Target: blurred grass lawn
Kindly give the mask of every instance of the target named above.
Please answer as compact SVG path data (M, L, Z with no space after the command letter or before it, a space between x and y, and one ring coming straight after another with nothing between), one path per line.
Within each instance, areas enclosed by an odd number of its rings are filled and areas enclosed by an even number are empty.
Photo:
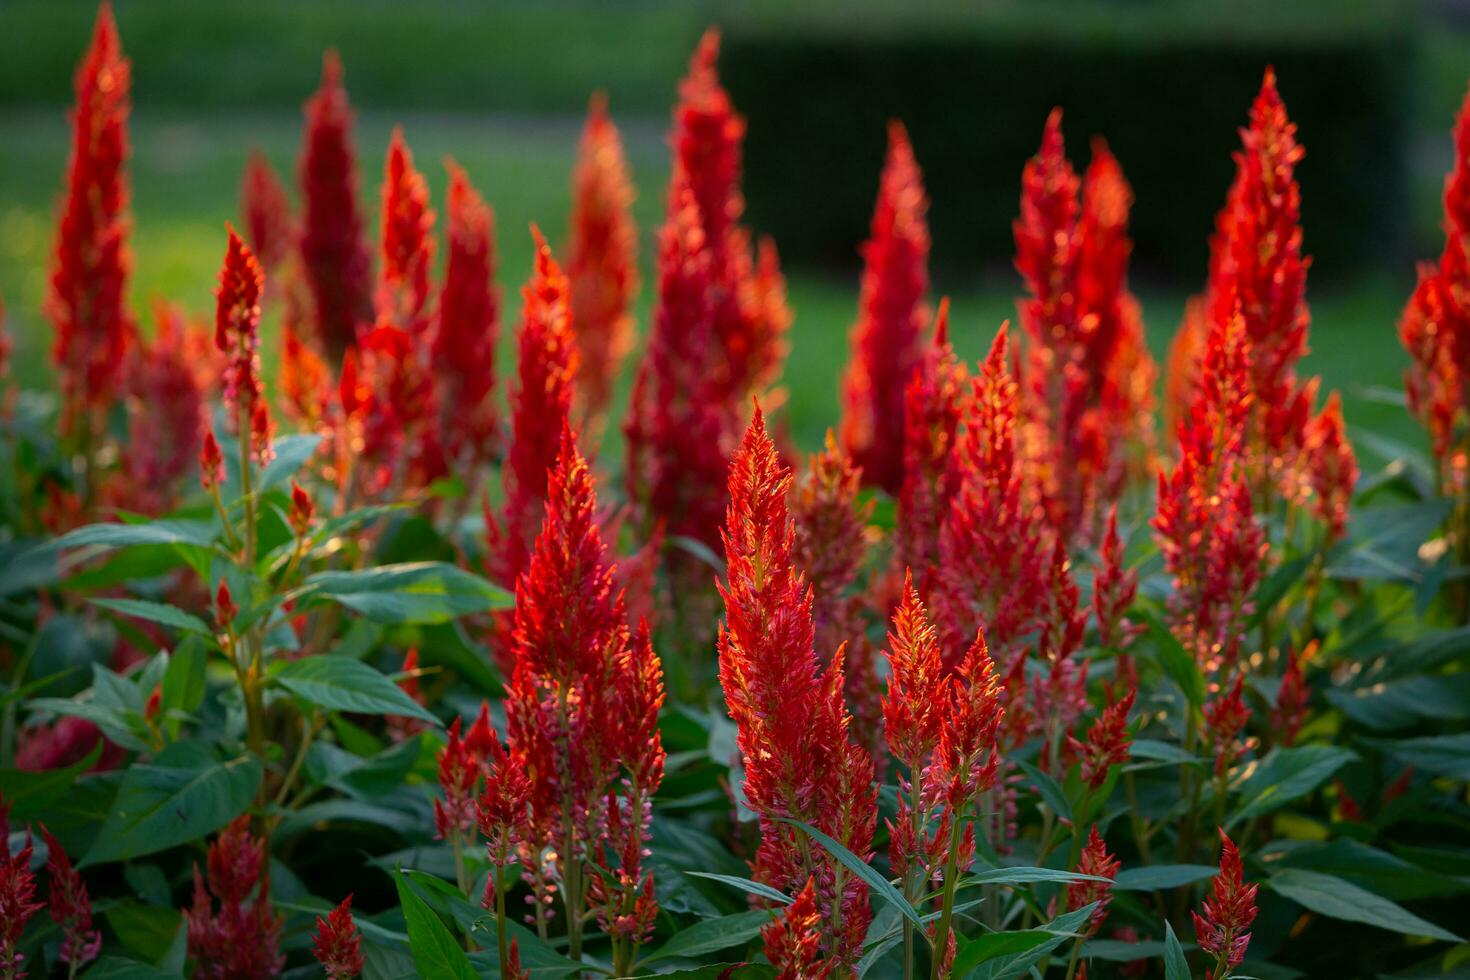
M133 126L134 251L133 306L147 330L152 298L166 296L194 313L209 314L226 221L236 219L238 178L249 147L261 147L289 181L293 176L300 131L300 114L278 112L253 116L222 112L210 115L136 114ZM502 300L502 377L513 369L511 340L519 308L518 290L530 267L529 223L538 222L555 244L564 239L569 203L568 187L580 122L576 117L506 117L390 115L368 112L359 117L358 136L366 206L374 223L382 158L392 126L400 121L438 205L442 200L445 155L455 156L496 209ZM62 111L40 109L0 113L0 285L15 340L14 373L29 387L48 383L50 328L41 316L55 202L61 185L68 135ZM1313 352L1305 368L1344 391L1349 424L1404 439L1416 439L1416 430L1401 410L1364 395L1375 387L1398 388L1405 358L1396 343L1395 320L1413 273L1406 268L1389 280L1364 282L1345 292L1309 296L1313 303ZM795 320L786 375L791 429L799 444L814 448L837 416L837 380L846 356L846 335L856 307L857 282L798 276L789 285ZM667 173L664 118L621 119L638 190L636 213L645 268L639 315L640 330L646 327L653 283L648 263ZM962 356L979 358L1000 320L1014 315L1015 276L992 274L937 286L953 295L955 339ZM1162 358L1183 306L1183 293L1143 289L1142 294L1151 347ZM276 342L268 335L263 347L268 372L275 355Z

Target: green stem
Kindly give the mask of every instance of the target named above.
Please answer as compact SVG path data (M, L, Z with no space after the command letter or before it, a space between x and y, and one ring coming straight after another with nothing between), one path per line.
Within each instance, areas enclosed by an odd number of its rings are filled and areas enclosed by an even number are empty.
M951 826L949 847L943 884L942 909L935 940L931 945L931 961L930 980L939 980L942 965L947 955L953 913L954 899L957 888L958 852L961 822L956 814Z

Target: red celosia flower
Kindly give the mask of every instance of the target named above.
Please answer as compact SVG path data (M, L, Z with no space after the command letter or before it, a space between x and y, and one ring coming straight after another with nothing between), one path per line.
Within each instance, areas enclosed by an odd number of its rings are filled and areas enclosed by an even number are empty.
M935 601L952 662L963 653L978 622L1005 667L1020 654L1024 637L1040 626L1038 600L1047 593L1052 545L1044 514L1024 487L1017 435L1018 387L1007 366L1007 328L1003 325L964 403L960 427L950 459L954 494L940 533L940 556Z
M779 917L761 929L766 956L776 971L777 980L827 980L834 966L820 957L823 934L822 916L817 906L813 879L809 878L791 903L782 909Z
M1097 619L1099 646L1119 652L1120 660L1144 627L1128 622L1124 617L1134 602L1138 585L1137 571L1124 567L1124 546L1117 527L1117 504L1110 509L1103 539L1099 549L1099 559L1094 578L1093 591L1093 611Z
M789 504L795 529L794 558L812 588L818 652L824 654L835 650L840 643L856 638L841 629L851 625L846 592L860 574L866 553L866 516L872 507L858 505L861 474L829 430L824 451L810 457L807 473L795 484Z
M462 719L456 717L448 730L446 744L437 755L439 781L446 798L434 800L434 817L438 836L441 840L470 833L475 825L475 791L482 774L480 760L460 736Z
M1070 740L1072 751L1081 759L1081 778L1090 788L1097 789L1103 785L1112 766L1126 763L1130 756L1131 735L1128 730L1128 717L1136 698L1136 690L1130 690L1122 700L1107 706L1091 727L1085 744Z
M485 768L485 784L476 802L476 817L480 833L487 838L487 853L491 862L502 868L512 860L512 849L525 841L530 831L530 796L532 788L523 760L509 754L492 731L479 756ZM476 729L472 728L470 737L473 745Z
M317 340L335 359L355 341L358 325L369 320L372 314L371 259L364 239L357 198L357 180L351 130L353 117L342 81L342 65L335 51L326 52L320 88L305 104L306 126L299 169L303 212L300 245L303 266L313 299Z
M257 413L264 417L265 404L260 376L259 339L260 304L264 281L264 272L253 254L236 233L232 226L227 225L228 241L217 291L215 344L217 348L228 356L225 378L225 403L234 414L238 438L251 441L252 453L258 465L264 466L270 461L269 424L262 426L256 420Z
M135 330L124 304L131 259L128 248L130 196L125 164L128 153L127 119L129 112L130 64L123 54L111 6L106 0L100 5L92 39L74 78L76 102L72 118L72 141L46 308L55 330L53 356L60 376L62 432L90 453L105 435L106 413L119 393L127 368L127 353Z
M48 849L47 867L49 879L48 903L51 916L63 934L59 960L77 970L96 958L101 948L101 934L92 924L92 904L84 883L56 838L43 826L41 830Z
M1211 897L1205 900L1199 913L1192 912L1200 949L1215 958L1214 970L1210 971L1210 976L1222 978L1242 962L1250 940L1249 928L1257 913L1255 902L1258 885L1246 886L1243 880L1243 871L1238 849L1222 829L1220 835L1222 842L1220 873L1212 882Z
M338 390L350 440L359 440L356 466L364 490L370 495L383 495L392 488L410 490L427 485L443 471L437 443L434 378L412 333L387 321L377 323L344 358Z
M125 753L120 747L105 739L100 730L94 723L74 716L56 718L55 723L30 726L20 731L15 763L17 769L30 772L48 772L70 766L83 760L100 745L100 754L91 772L114 770L123 761Z
M206 491L212 491L222 483L226 476L224 460L218 443L211 428L205 428L199 458L199 464L201 484Z
M1358 477L1358 467L1354 451L1347 438L1338 393L1334 391L1329 396L1321 413L1313 418L1302 438L1308 480L1312 494L1311 507L1326 532L1325 543L1332 543L1342 538L1345 533L1349 507Z
M240 199L241 220L250 246L266 271L272 273L295 247L295 232L291 207L284 187L276 171L262 152L254 149L248 156L241 184Z
M530 980L530 973L522 967L519 953L517 940L513 938L510 942L506 961L500 972L504 980Z
M279 949L280 932L284 919L273 914L269 893L269 872L265 841L249 834L249 816L241 816L226 827L208 849L208 883L195 864L193 904L184 911L189 959L193 962L192 976L220 980L278 975L286 959Z
M404 139L401 127L395 127L389 145L381 194L382 200L381 244L382 264L376 294L376 309L379 322L391 323L420 339L432 325L428 313L430 269L433 261L434 241L432 236L435 214L429 206L429 192L423 176L414 168L412 155Z
M402 666L402 678L397 682L400 689L413 700L422 706L428 702L420 688L419 675L419 661L417 649L410 648L405 655ZM388 727L390 735L395 742L401 742L418 734L424 727L424 723L421 719L410 716L388 716Z
M607 98L601 92L592 96L578 151L566 265L571 287L572 323L580 358L577 380L577 428L585 437L596 438L623 359L634 343L634 327L631 306L638 284L637 259L637 233L631 214L634 193L619 132L607 114Z
M1097 906L1089 917L1085 933L1087 938L1095 936L1105 920L1111 899L1112 884L1089 880L1068 882L1067 891L1068 909L1075 910L1096 902ZM1091 875L1106 878L1115 878L1121 866L1120 861L1108 852L1105 842L1098 832L1097 825L1093 824L1075 870L1079 874Z
M505 502L498 519L490 522L489 572L493 580L510 585L524 572L547 499L547 475L558 462L558 450L569 419L577 357L569 322L568 283L539 230L532 228L536 252L534 276L523 289L523 311L517 339L519 351L518 378L511 398L512 414L511 438L503 471Z
M906 575L902 598L893 615L893 627L888 636L889 685L883 704L885 738L891 753L915 775L921 772L924 762L936 748L950 709L951 692L936 629L929 621L910 574Z
M1303 663L1311 659L1318 647L1315 639L1300 653L1294 649L1287 650L1287 664L1277 694L1271 717L1271 724L1280 744L1288 746L1292 745L1304 721L1311 696L1311 689L1306 683L1302 668Z
M127 382L129 426L128 448L121 456L122 470L117 476L115 505L149 514L162 514L177 502L178 483L188 473L200 449L200 426L204 416L203 394L186 342L186 326L181 312L160 303L156 336L152 343L136 346Z
M889 126L888 147L868 242L863 247L864 266L858 320L852 329L850 361L843 379L842 443L862 470L864 482L897 495L903 480L905 452L904 407L905 389L924 356L920 336L929 316L923 302L928 286L927 260L930 242L926 218L928 203L911 145L902 124L894 120Z
M222 578L216 593L214 603L214 610L216 622L222 629L228 630L239 611L234 602L227 580Z
M496 379L496 350L499 332L499 291L495 285L494 214L459 166L450 161L446 211L447 260L439 304L439 326L434 338L432 357L440 410L439 441L446 459L458 472L473 471L497 450L499 419L493 395Z
M291 509L288 515L288 520L294 532L300 537L305 537L310 530L314 515L315 507L311 497L308 492L293 479L291 483Z
M27 922L43 905L35 900L35 878L30 869L32 850L29 834L26 845L13 855L10 850L9 802L0 797L0 970L8 976L23 976L24 955L18 949Z
M899 494L896 539L897 562L918 574L922 587L940 567L940 532L944 517L948 514L960 471L950 466L950 454L955 443L967 387L967 370L952 349L948 339L949 300L941 299L935 318L933 342L906 386L904 398L904 474Z
M282 323L282 345L278 381L284 409L288 418L305 428L312 429L323 428L332 414L334 394L332 373L315 349L303 339L288 319Z
M1065 533L1077 528L1090 535L1100 514L1099 505L1118 497L1131 460L1147 450L1151 434L1153 367L1145 345L1138 305L1126 287L1126 268L1131 245L1126 224L1133 197L1114 156L1098 141L1084 181L1080 181L1065 156L1059 109L1048 117L1040 151L1024 168L1020 218L1014 223L1018 267L1032 295L1021 304L1021 321L1029 340L1027 378L1033 396L1027 410L1036 426L1037 473L1052 521Z
M1171 474L1160 472L1157 511L1152 523L1175 589L1169 604L1174 622L1202 665L1212 670L1235 661L1266 551L1264 532L1257 523L1245 470L1245 426L1253 405L1248 375L1251 352L1239 315L1212 324L1199 383L1189 415L1178 424L1179 462Z
M866 886L839 873L826 853L798 847L798 831L772 818L787 817L811 823L861 856L869 851L876 813L872 763L868 753L848 739L841 650L822 671L813 647L812 594L793 562L794 529L786 508L791 473L782 466L758 408L730 467L730 502L724 535L728 572L720 591L727 611L718 639L720 680L745 767L744 791L748 805L760 816L762 837L755 861L756 877L783 889L815 874L820 908L835 922L826 946L834 961L850 966L859 954L869 915Z
M1237 760L1245 747L1240 738L1251 715L1250 709L1243 699L1244 672L1236 673L1235 681L1229 692L1218 696L1205 704L1203 710L1207 742L1214 757L1214 771L1217 776L1223 776Z
M361 935L352 918L351 911L352 895L348 895L326 918L317 917L317 930L313 943L313 954L324 969L329 980L350 980L364 970L364 960L361 951Z

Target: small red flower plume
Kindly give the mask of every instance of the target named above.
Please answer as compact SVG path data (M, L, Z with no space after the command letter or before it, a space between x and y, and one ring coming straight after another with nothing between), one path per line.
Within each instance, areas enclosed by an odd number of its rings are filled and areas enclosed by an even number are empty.
M184 913L188 953L196 972L210 976L233 977L275 976L284 968L285 958L278 946L284 919L273 912L269 892L269 875L266 842L250 834L248 816L240 816L223 830L207 851L207 881L195 864L193 903Z
M352 135L353 116L342 80L342 64L334 50L325 54L320 87L305 105L306 124L299 170L303 214L300 244L302 262L313 301L318 342L335 361L356 339L358 325L372 320L371 260L364 234L358 200L357 176Z
M125 305L131 258L128 245L130 192L125 162L129 154L127 123L130 107L131 69L123 53L111 4L104 1L99 8L91 43L74 76L75 106L72 115L72 142L54 250L46 309L55 331L53 357L60 377L62 433L90 452L105 435L105 415L120 393L135 329Z
M1324 408L1309 424L1303 438L1303 450L1306 460L1307 478L1311 493L1311 508L1325 531L1325 543L1332 543L1342 538L1346 532L1348 513L1359 472L1355 454L1346 434L1339 394L1334 391L1329 396Z
M1081 759L1081 778L1090 788L1097 789L1106 781L1110 767L1128 762L1130 755L1131 736L1128 730L1128 716L1134 704L1137 691L1131 690L1120 701L1108 705L1090 728L1086 742L1078 744L1074 738L1070 743L1072 751Z
M314 430L327 428L336 408L332 373L316 349L303 338L288 317L281 325L281 350L277 380L284 411L288 419L307 429Z
M438 755L439 782L445 799L434 799L434 816L438 838L447 840L456 835L467 835L475 826L475 791L482 774L480 760L460 736L462 719L456 717L448 730L446 744Z
M13 855L10 849L9 802L0 797L0 966L20 976L24 958L19 949L26 923L44 904L35 901L36 879L30 869L32 850L29 835L25 846Z
M1215 959L1212 976L1223 978L1243 961L1251 936L1249 929L1257 914L1255 901L1258 885L1246 886L1243 880L1243 870L1239 853L1233 841L1221 830L1222 849L1220 863L1220 873L1212 882L1210 897L1205 900L1200 911L1192 913L1200 949Z
M1238 672L1228 692L1219 694L1204 705L1203 712L1205 724L1206 741L1214 757L1214 771L1217 777L1225 775L1239 758L1245 747L1241 737L1252 713L1243 696L1244 672Z
M493 280L496 266L493 211L471 184L464 170L452 162L446 164L449 176L446 206L447 259L439 304L438 329L434 336L432 360L439 396L440 424L439 438L446 460L459 472L470 471L491 458L498 447L500 422L493 393L495 388L500 296Z
M593 95L578 149L578 158L573 183L573 204L566 264L571 291L572 322L581 359L577 377L576 427L587 437L597 434L622 362L634 342L632 301L638 287L637 232L631 213L634 194L620 134L608 115L606 96L600 93Z
M1111 899L1112 885L1105 882L1082 880L1067 883L1067 904L1069 909L1077 910L1097 901L1097 906L1089 917L1085 933L1087 937L1095 936L1105 920ZM1075 869L1077 873L1105 878L1115 878L1121 866L1120 861L1108 852L1106 845L1094 823Z
M194 463L200 448L200 426L205 416L204 395L188 343L188 327L180 310L161 303L157 310L157 328L152 342L135 345L127 383L128 449L121 457L122 468L104 496L119 507L149 514L165 514L177 501L178 485Z
M364 970L364 960L361 951L361 935L352 918L351 911L352 895L350 894L325 918L317 917L317 931L313 941L313 954L326 973L329 980L350 980Z
M825 853L799 846L798 831L772 818L789 817L811 823L861 856L870 849L876 813L872 759L848 738L841 650L822 671L813 648L812 595L794 563L795 532L786 507L791 474L781 463L758 409L729 468L730 503L724 532L728 582L720 587L727 613L718 638L720 680L745 768L746 803L761 817L762 840L754 862L756 878L786 888L818 872L819 906L826 912L840 904L842 933L827 937L832 959L850 966L860 952L869 914L865 885L845 879L841 896L832 894L833 868Z
M251 248L267 272L273 273L295 247L294 221L286 191L276 171L261 151L253 150L248 157L241 184L240 197L241 221Z
M63 934L59 960L76 970L95 959L101 948L101 934L92 924L92 904L85 885L60 844L50 832L41 827L48 851L47 868L49 880L48 903L51 917Z
M260 375L259 340L260 303L265 277L259 262L231 226L227 225L228 240L217 291L215 345L228 359L225 371L225 403L235 416L239 439L251 439L252 453L258 464L264 467L271 458L268 424Z
M433 228L436 215L429 205L429 192L423 176L414 168L412 155L404 139L401 127L394 127L386 159L382 190L382 216L381 237L382 263L376 295L378 321L390 323L420 339L432 325L428 313L430 274L434 250Z
M862 470L864 482L897 495L903 480L905 433L903 423L905 389L923 357L922 330L929 317L923 301L929 285L927 264L930 240L926 218L928 203L910 141L901 123L894 121L889 126L888 147L868 242L863 247L864 267L857 323L852 327L850 360L843 379L842 444Z
M904 400L904 474L899 494L896 539L897 558L903 567L917 573L922 589L940 567L940 529L949 508L961 470L950 466L950 455L955 444L968 384L968 371L956 356L948 338L949 300L941 299L935 318L933 339L920 365L906 385Z
M315 506L309 493L293 479L290 487L291 509L288 515L289 522L294 532L300 537L304 537L310 532L315 510Z
M226 580L221 579L214 601L214 608L216 623L223 629L229 629L238 611Z
M215 489L224 481L226 474L223 457L212 428L205 428L199 459L201 485L207 492Z
M1291 648L1287 652L1287 663L1271 714L1271 725L1279 744L1289 746L1293 744L1300 729L1305 720L1312 692L1304 676L1303 665L1312 659L1317 649L1317 641L1313 640L1302 652Z
M890 752L913 773L921 772L925 762L937 746L950 710L950 685L936 628L931 624L909 573L906 577L901 600L893 616L893 625L888 637L889 685L883 704L885 735Z
M776 971L777 980L825 980L832 974L832 965L821 958L822 917L816 905L813 879L809 878L791 903L781 910L779 917L761 930L766 956Z

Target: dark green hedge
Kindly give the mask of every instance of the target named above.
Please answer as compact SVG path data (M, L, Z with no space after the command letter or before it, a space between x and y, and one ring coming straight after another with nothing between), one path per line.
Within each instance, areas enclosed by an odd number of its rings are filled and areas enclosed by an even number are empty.
M788 265L850 271L872 207L888 117L902 118L909 129L931 193L935 268L955 279L1008 268L1022 165L1035 151L1049 108L1063 106L1069 153L1079 170L1086 165L1092 135L1106 137L1135 188L1136 268L1141 274L1192 288L1203 280L1209 232L1232 175L1231 156L1265 65L1272 63L1308 156L1300 167L1307 249L1314 257L1314 279L1341 279L1379 262L1403 259L1408 228L1406 168L1408 33L1391 27L1321 35L1282 31L1280 40L1234 36L1219 39L1207 31L1137 35L1058 30L1048 39L1034 22L1026 33L959 29L845 31L736 24L727 33L721 68L737 104L749 119L745 186L752 225L775 236Z

